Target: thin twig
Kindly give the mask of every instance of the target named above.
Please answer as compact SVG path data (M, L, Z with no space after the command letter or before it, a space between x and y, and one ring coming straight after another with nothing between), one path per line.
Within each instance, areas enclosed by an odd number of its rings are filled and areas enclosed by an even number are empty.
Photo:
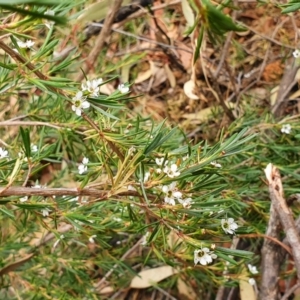
M60 129L69 128L69 124L63 125L54 125L50 123L46 122L36 121L13 121L10 120L6 121L0 122L0 126L41 126L50 127L58 130ZM84 133L78 132L79 134L83 134Z
M84 113L82 113L82 117L95 129L101 139L107 142L107 143L114 153L116 153L118 157L119 157L121 161L124 161L124 156L121 152L120 150L114 143L107 139L101 130L99 130L98 126L94 123L95 122Z
M115 270L119 265L120 264L115 264L103 277L96 285L95 283L95 288L97 289L101 288L101 286L106 280ZM144 239L144 237L143 237L139 239L136 244L132 247L121 257L120 261L123 261L125 259L133 252L138 248L143 241Z
M293 286L293 287L286 291L282 298L279 300L288 300L289 296L293 293L298 289L300 288L300 283L298 283Z
M267 40L268 40L273 43L281 46L286 48L295 50L295 48L296 47L292 46L285 44L282 43L273 38L273 37L274 36L270 37L261 33L257 31L251 27L247 26L246 24L242 23L243 24L239 24L244 27L263 38Z
M121 6L122 2L122 0L114 0L110 11L107 18L105 18L104 25L99 35L96 40L95 46L94 47L87 58L86 62L85 63L82 68L82 73L81 71L76 79L76 81L81 82L84 77L91 70L91 66L94 66L97 59L100 53L101 52L105 42L105 39L109 36L115 16L117 12Z
M124 31L120 29L114 28L111 29L111 30L120 34L135 38L135 39L148 42L154 44L155 44L164 48L168 48L176 50L180 50L184 51L188 53L194 53L192 52L194 51L183 48L178 47L171 45L166 44L164 43L158 42L155 40L149 39L145 37L133 34L129 32ZM104 26L104 24L98 23L90 23L95 26L102 27Z

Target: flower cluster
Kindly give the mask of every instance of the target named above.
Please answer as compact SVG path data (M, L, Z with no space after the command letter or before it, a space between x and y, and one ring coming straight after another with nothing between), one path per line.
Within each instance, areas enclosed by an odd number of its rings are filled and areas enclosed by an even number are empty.
M177 182L173 182L169 185L163 185L161 189L165 196L164 200L166 204L174 205L176 204L175 201L176 200L185 207L189 207L191 205L192 201L192 199L190 198L182 199L183 196L181 192L177 190L176 186Z
M77 114L75 115L81 116L83 108L84 109L86 109L90 107L90 103L86 100L87 97L83 94L88 94L88 96L95 97L99 96L100 90L99 84L100 86L103 82L102 78L98 78L100 79L96 79L89 81L85 82L87 83L82 83L81 87L81 91L78 91L74 97L72 99L73 104L72 106L72 110Z
M171 164L169 168L169 166L167 166L168 162L168 160L164 160L164 158L156 158L155 161L156 163L160 168L156 169L156 172L160 174L162 172L161 168L162 168L164 173L170 178L178 177L180 174L181 173L177 170L178 168L179 167L175 164Z
M88 170L87 163L88 165L89 159L85 157L84 157L81 164L79 164L78 168L78 172L80 175L84 173Z
M28 48L28 49L32 47L32 46L36 43L31 40L26 40L26 42L18 41L17 42L18 46L21 48Z
M194 262L196 266L199 262L202 265L206 265L210 263L215 259L217 258L217 255L213 253L215 252L209 250L209 249L205 247L194 251Z

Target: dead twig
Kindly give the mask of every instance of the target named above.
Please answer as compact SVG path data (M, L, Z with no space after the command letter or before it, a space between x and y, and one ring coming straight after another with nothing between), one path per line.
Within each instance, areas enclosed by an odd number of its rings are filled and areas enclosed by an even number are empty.
M111 31L112 25L114 21L115 16L121 6L122 2L122 0L114 0L111 8L107 18L105 18L104 24L100 34L99 35L96 40L95 46L94 47L90 53L84 64L82 68L82 72L77 77L76 81L81 82L84 77L91 70L91 66L94 66L97 59L104 46L105 40L109 35Z
M300 288L300 283L295 284L292 288L291 288L287 291L286 291L284 295L280 300L288 300L290 295L295 291Z
M297 80L295 79L297 72L299 68L300 67L295 64L295 60L294 58L291 60L287 61L284 74L280 84L279 89L277 96L276 101L271 111L276 117L280 117L282 115L287 104L287 96L293 87L297 82Z
M280 259L279 261L280 254L279 254L281 247L270 239L265 239L261 252L262 261L261 264L262 273L261 280L261 286L260 290L259 299L270 300L277 299L278 291L278 286L277 281L280 268ZM273 238L273 239L280 240L280 231L281 227L277 212L273 203L271 203L270 212L270 216L266 232L266 236Z
M300 278L300 251L299 253L300 245L300 240L292 214L292 213L288 206L284 197L283 189L280 175L279 171L276 167L271 164L269 164L265 170L266 177L269 183L269 191L271 200L276 210L285 233L286 233L286 237L292 249L293 257L297 273L298 281Z
M104 276L95 286L96 289L100 289L102 284L106 281L106 280L115 270L118 266L120 264L115 264ZM143 237L139 239L136 244L132 247L121 257L120 261L123 261L125 259L137 249L143 241L144 239L144 237Z

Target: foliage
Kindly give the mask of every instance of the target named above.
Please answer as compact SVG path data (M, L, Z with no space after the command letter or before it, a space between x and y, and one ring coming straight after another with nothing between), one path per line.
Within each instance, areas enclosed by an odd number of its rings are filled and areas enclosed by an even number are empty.
M230 248L234 233L245 238L251 233L264 233L268 216L269 204L266 185L262 180L263 170L270 160L277 165L287 178L285 189L288 196L296 191L294 187L299 177L296 171L299 160L299 126L295 120L284 120L278 124L267 112L260 116L250 113L234 122L221 134L213 145L205 141L195 144L177 127L132 113L126 105L136 100L129 94L130 84L121 86L108 96L100 92L103 85L115 82L116 74L105 74L105 81L87 76L82 85L74 81L73 73L80 73L79 53L75 48L65 57L56 55L55 50L60 41L59 25L65 23L67 16L72 15L79 4L72 1L32 1L13 1L10 6L1 3L3 19L9 20L3 27L2 61L0 68L0 90L6 122L1 122L0 181L1 186L0 211L1 228L0 249L1 298L18 299L96 299L103 287L99 283L110 270L110 287L117 289L126 288L139 270L145 266L151 268L168 264L178 271L176 278L193 278L199 294L205 295L220 285L233 285L242 278L240 271L254 256L255 243L250 242L243 250ZM206 11L209 22L208 27L214 34L222 35L229 30L242 30L207 1ZM206 262L195 265L194 252L208 248L209 252ZM293 135L282 134L280 130L285 123L291 124ZM215 29L220 27L211 14L227 24L220 32ZM236 223L237 228L225 227L231 217ZM39 182L45 173L51 174L42 187ZM170 279L162 283L162 287L171 287L174 282ZM139 250L131 256L125 254L137 245ZM31 37L36 39L35 45L26 44ZM48 8L54 11L54 15L46 13ZM15 10L16 16L10 14Z

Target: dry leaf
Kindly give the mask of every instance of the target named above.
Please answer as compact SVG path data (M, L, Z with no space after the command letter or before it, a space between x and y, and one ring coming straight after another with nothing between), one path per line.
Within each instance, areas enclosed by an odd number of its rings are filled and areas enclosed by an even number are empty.
M273 173L273 167L272 163L269 163L265 169L264 172L265 170L265 174L268 181L270 184L273 180L272 181Z
M99 289L99 294L103 294L101 295L105 294L108 294L114 292L114 291L113 287L109 286L107 286L105 287L100 290Z
M166 65L165 63L164 67L165 71L171 87L174 88L175 88L176 84L176 79L174 75L174 74L167 63Z
M135 80L135 84L137 84L147 80L152 76L152 71L153 70L149 69L147 71L139 73L136 79Z
M192 27L194 25L195 21L195 17L192 9L189 4L188 0L183 0L181 1L183 14L186 20L189 27Z
M189 300L199 299L199 298L191 287L184 281L180 278L179 278L177 282L177 287L178 291L181 296L184 296L184 299Z
M95 3L94 3L84 9L77 19L78 22L85 23L90 22L96 20L100 20L104 19L107 15L111 2L108 0L102 0ZM124 0L122 4L122 6L126 5L130 3L130 0Z
M198 100L199 98L195 93L196 85L194 81L192 80L187 81L184 85L184 92L188 98L192 99L193 100Z
M170 266L163 266L161 267L155 268L142 271L136 276L132 279L130 287L140 289L147 288L173 275L178 273L178 271L172 267Z
M245 280L240 280L239 282L240 290L240 294L241 300L256 300L257 298L252 285L247 281Z
M14 271L16 269L21 266L32 258L32 257L36 254L32 253L23 258L2 268L0 271L0 276L2 276L9 273L10 272Z

